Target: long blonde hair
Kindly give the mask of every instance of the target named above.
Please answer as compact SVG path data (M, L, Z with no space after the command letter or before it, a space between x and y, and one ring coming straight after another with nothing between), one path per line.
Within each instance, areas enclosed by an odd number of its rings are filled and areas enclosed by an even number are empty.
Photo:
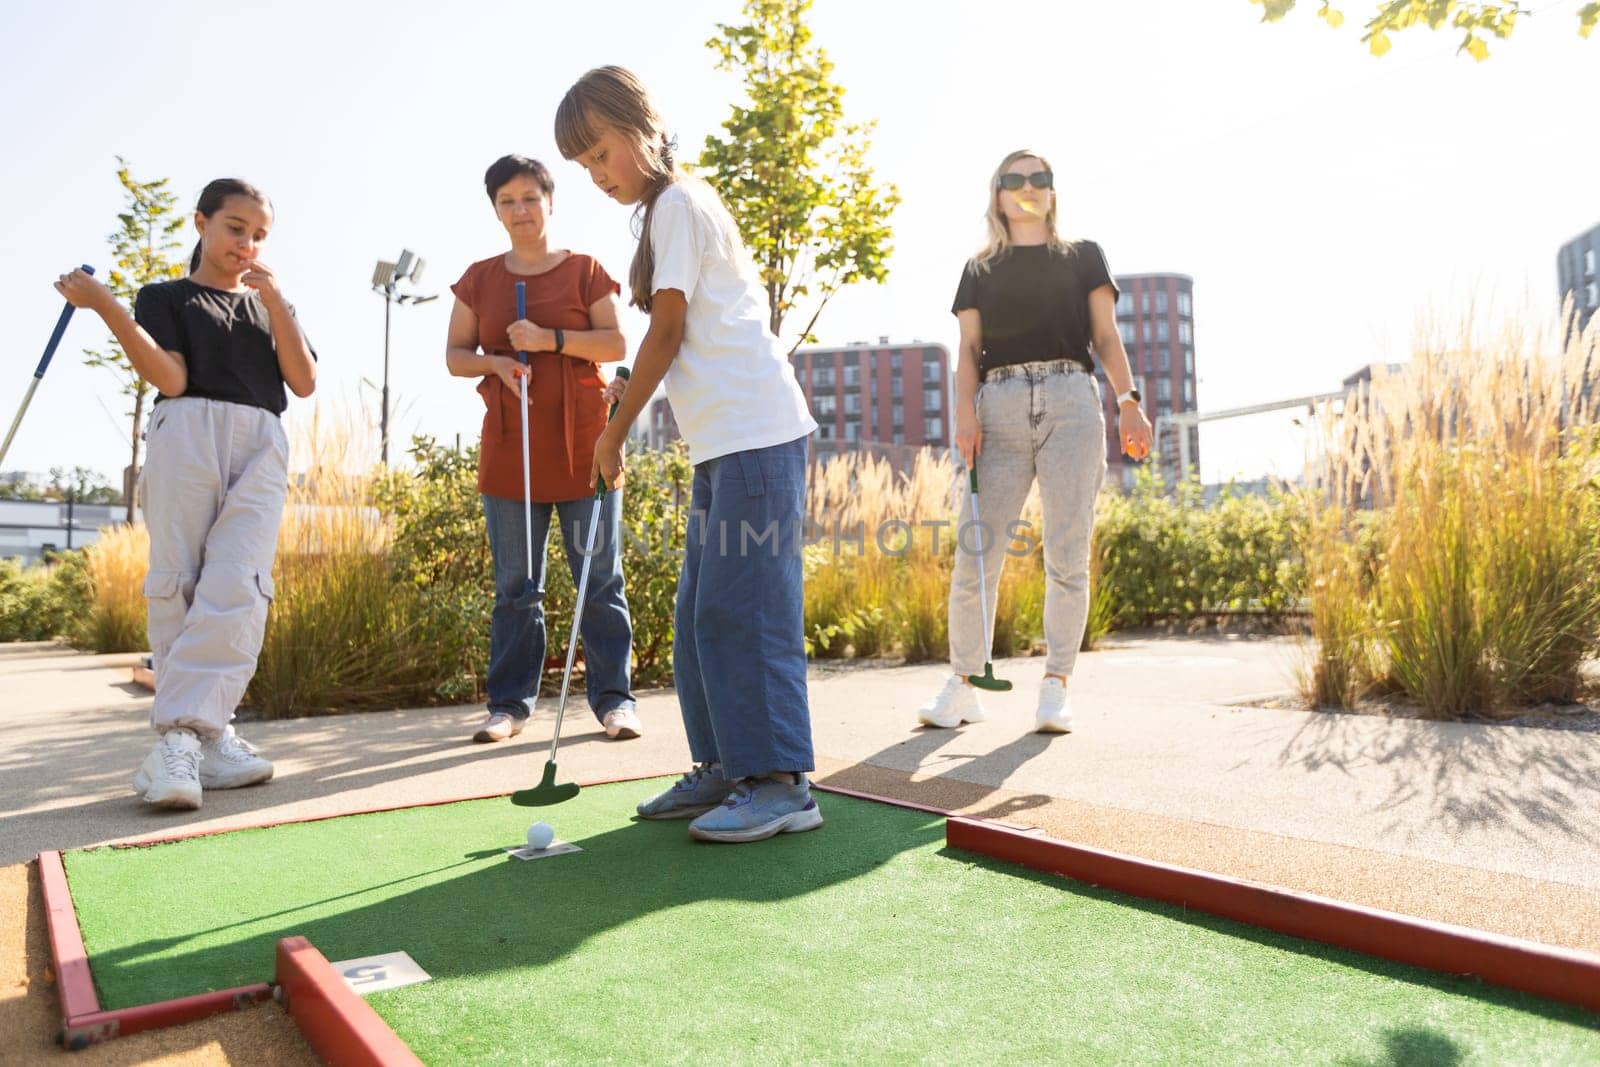
M674 160L676 145L666 132L665 124L646 87L633 72L618 66L606 66L589 70L569 89L558 106L555 121L555 137L558 150L569 161L591 148L599 138L596 123L607 125L634 140L649 174L649 182L635 214L635 231L640 240L629 271L630 304L649 314L651 309L654 256L649 234L653 211L661 193L681 177Z
M981 274L987 272L995 261L1012 247L1008 224L999 207L1000 179L1016 161L1027 158L1035 159L1047 170L1054 170L1043 155L1030 149L1020 149L1007 154L996 168L989 183L989 198L985 218L988 240L972 261L974 271ZM1058 198L1052 188L1049 207L1045 216L1048 246L1059 252L1067 251L1073 243L1057 234L1057 212Z

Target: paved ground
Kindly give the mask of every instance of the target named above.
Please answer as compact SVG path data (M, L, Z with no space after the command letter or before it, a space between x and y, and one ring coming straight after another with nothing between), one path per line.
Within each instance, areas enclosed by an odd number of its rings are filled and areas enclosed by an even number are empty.
M1447 921L1600 952L1600 746L1591 734L1487 725L1445 724L1238 706L1233 702L1288 691L1303 658L1293 639L1123 638L1081 658L1074 685L1077 731L1068 737L1033 735L1031 700L1043 660L1005 660L996 671L1018 684L1015 692L986 698L992 719L951 732L915 728L915 707L944 680L944 666L815 668L811 684L819 780L1036 825L1072 840ZM514 742L480 747L465 741L476 708L430 709L251 724L242 731L278 764L278 777L265 787L209 794L200 813L154 812L132 797L127 780L153 740L144 721L150 698L127 682L133 657L91 657L36 645L0 647L0 867L11 879L0 890L0 938L22 939L18 919L39 920L26 878L2 866L27 862L37 851L524 787L536 783L548 750L551 708ZM641 697L644 739L608 742L584 708L571 708L559 760L562 780L581 780L680 771L688 760L674 697L661 691ZM0 1016L13 992L0 980Z
M1074 684L1078 731L1067 737L1031 734L1031 701L1043 660L1009 660L999 670L1018 684L1014 693L986 697L992 720L955 731L914 729L915 707L943 681L941 666L815 669L811 689L817 751L834 765L862 763L904 773L914 780L938 777L974 785L1460 865L1600 890L1600 744L1581 734L1474 724L1448 724L1231 706L1230 701L1290 689L1300 652L1290 639L1160 638L1119 642L1084 658ZM522 738L495 747L463 744L475 708L429 709L250 724L244 729L279 766L278 779L264 788L209 794L202 812L178 815L146 809L128 791L128 779L152 741L144 722L150 698L127 682L131 657L90 657L31 645L0 651L0 864L25 861L38 851L169 833L176 827L223 825L521 787L538 779L553 718L545 708ZM559 764L565 776L579 779L679 770L688 759L672 693L654 691L641 700L648 736L637 742L608 743L584 708L570 708Z

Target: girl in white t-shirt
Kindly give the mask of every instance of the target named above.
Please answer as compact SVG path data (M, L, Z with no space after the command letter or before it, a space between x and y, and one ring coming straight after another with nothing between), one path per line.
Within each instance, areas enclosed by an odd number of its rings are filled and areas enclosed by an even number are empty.
M556 112L555 137L562 155L585 166L597 187L621 204L636 205L640 241L629 274L630 303L650 315L650 326L636 356L629 388L595 447L594 476L621 485L625 434L662 381L695 469L688 536L676 603L674 672L694 768L669 789L638 806L644 818L691 818L690 835L701 840L744 842L816 828L823 821L805 776L813 767L804 649L801 547L808 436L816 429L792 370L770 330L763 291L731 217L713 189L677 170L663 120L642 83L629 70L607 66L587 72L568 92Z

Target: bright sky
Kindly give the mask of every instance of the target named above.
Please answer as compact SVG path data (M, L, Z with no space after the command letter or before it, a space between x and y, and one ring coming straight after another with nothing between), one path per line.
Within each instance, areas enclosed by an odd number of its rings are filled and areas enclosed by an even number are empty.
M949 305L961 265L978 243L988 174L1005 151L1033 145L1053 160L1066 230L1101 242L1116 272L1177 271L1194 276L1199 404L1206 411L1328 390L1365 362L1403 360L1419 315L1459 316L1470 300L1554 315L1558 245L1600 220L1600 151L1591 116L1600 42L1576 36L1573 0L1548 5L1482 64L1454 56L1454 35L1405 32L1381 61L1359 45L1359 25L1376 0L1343 0L1347 26L1335 33L1314 17L1315 0L1272 27L1247 0L1151 0L1013 5L817 0L811 25L835 62L851 117L879 121L872 160L902 194L888 284L843 291L817 324L821 342L957 340ZM607 4L277 2L266 8L172 0L149 6L71 1L18 7L1 39L0 201L11 205L0 256L0 418L8 426L61 305L49 282L80 261L108 267L107 241L121 204L114 155L127 156L139 177L169 176L187 208L210 177L239 175L267 190L278 211L266 252L321 355L320 399L375 413L382 362L382 301L367 288L374 262L410 247L429 261L420 289L446 298L395 312L391 371L397 443L415 432L472 439L482 410L471 382L447 376L442 356L451 284L466 265L507 246L480 184L485 166L506 151L545 158L556 178L555 242L593 254L621 278L632 254L628 211L607 200L553 150L552 115L562 92L588 67L612 62L635 68L652 88L690 159L739 94L704 46L718 21L739 20L737 0ZM82 463L117 479L128 457L123 403L108 372L85 369L77 352L106 338L92 316L79 315L41 388L5 466L31 471ZM1202 429L1204 479L1298 471L1300 450L1286 415ZM630 311L623 328L637 344L644 322Z

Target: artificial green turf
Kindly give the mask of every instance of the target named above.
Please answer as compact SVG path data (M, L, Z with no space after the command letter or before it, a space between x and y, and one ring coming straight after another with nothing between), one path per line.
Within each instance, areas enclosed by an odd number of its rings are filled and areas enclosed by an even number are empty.
M407 950L434 980L368 998L425 1062L1069 1062L1600 1063L1600 1017L1580 1010L1099 890L944 849L941 818L821 793L824 828L744 847L692 844L683 822L629 821L634 804L665 784L656 780L587 789L574 801L545 810L481 801L240 832L140 849L102 849L66 854L67 870L102 1004L113 1008L271 979L276 938L303 933L331 960ZM523 863L502 854L539 817L585 852Z

